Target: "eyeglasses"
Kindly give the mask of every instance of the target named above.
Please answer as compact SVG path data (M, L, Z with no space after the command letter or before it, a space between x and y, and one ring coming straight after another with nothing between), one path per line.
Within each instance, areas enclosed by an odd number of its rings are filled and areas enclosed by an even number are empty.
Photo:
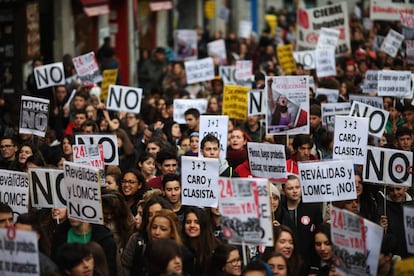
M2 149L14 147L14 145L0 145L0 149Z
M226 262L226 263L230 263L231 265L236 266L240 261L241 263L241 259L239 258L238 258L231 260Z
M127 180L122 180L121 183L124 184L130 184L131 185L139 183L137 182L139 181Z

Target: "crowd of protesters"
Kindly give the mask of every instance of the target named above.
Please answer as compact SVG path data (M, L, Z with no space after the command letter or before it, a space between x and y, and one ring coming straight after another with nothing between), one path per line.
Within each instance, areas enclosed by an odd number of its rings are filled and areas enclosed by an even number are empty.
M27 81L27 90L22 94L50 98L49 127L44 138L28 134L19 134L18 123L19 105L0 95L1 118L0 169L22 171L35 167L62 168L64 160L73 161L72 145L76 134L101 133L115 134L118 140L119 166L105 166L105 185L102 189L104 225L92 224L68 218L66 208L42 209L29 208L29 213L20 215L15 223L15 228L36 231L39 237L40 275L339 275L335 270L327 204L303 203L297 165L300 161L328 159L332 157L333 134L321 126L321 104L328 100L322 96L316 97L310 91L310 133L291 136L287 145L285 136L267 135L261 115L249 116L246 121L230 120L228 131L228 148L226 160L219 157L219 141L212 134L202 138L198 132L200 112L192 107L185 112L186 124L181 125L173 120L173 99L208 98L207 114L221 115L224 82L219 76L210 81L192 85L187 84L183 63L169 60L166 49L158 47L152 50L142 48L138 68L138 82L144 93L140 114L108 111L100 99L101 90L98 85L85 86L74 83L38 91L32 74ZM268 247L263 251L250 249L249 259L243 260L240 246L233 246L222 236L219 208L202 208L181 205L180 156L201 156L219 159L221 177L250 177L246 144L250 141L285 145L287 170L292 173L282 185L270 185L273 221L274 247ZM370 30L365 29L360 18L354 14L350 18L351 46L347 55L336 59L337 75L327 78L318 78L314 70L306 70L298 63L295 75L310 75L314 77L316 87L340 90L338 102L347 102L350 94L361 94L364 77L368 69L409 70L414 73L414 65L406 62L403 45L395 59L378 50L372 50L375 35L386 35L391 28L401 33L400 22L374 22ZM384 193L382 187L364 182L360 165L355 171L357 196L355 200L333 202L334 206L351 211L383 227L385 232L380 255L377 275L391 275L397 258L408 258L403 222L403 206L412 201L408 188L389 186ZM207 56L206 43L221 38L225 39L228 64L232 65L238 60L252 60L254 73L253 88L263 88L266 76L284 75L275 52L275 46L282 41L295 47L294 20L284 11L278 12L277 42L268 28L257 37L241 40L232 32L226 38L219 32L199 31L198 58ZM410 102L383 96L384 109L391 113L382 139L370 140L370 145L413 151L414 106ZM99 49L97 56L101 69L116 68L122 69L125 64L118 64L114 50L107 44ZM13 210L6 204L0 202L0 228L13 225ZM68 54L64 59L66 78L76 74ZM76 93L71 103L67 104L70 93L75 88ZM42 65L42 58L35 58L33 67Z

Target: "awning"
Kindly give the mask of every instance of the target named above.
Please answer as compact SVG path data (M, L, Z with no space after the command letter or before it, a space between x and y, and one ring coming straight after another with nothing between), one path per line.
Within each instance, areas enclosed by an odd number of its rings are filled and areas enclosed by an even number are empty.
M169 10L173 9L173 6L172 1L167 1L153 0L149 3L151 12L163 11L164 10Z
M110 11L109 6L109 0L81 0L85 14L89 17L109 14Z

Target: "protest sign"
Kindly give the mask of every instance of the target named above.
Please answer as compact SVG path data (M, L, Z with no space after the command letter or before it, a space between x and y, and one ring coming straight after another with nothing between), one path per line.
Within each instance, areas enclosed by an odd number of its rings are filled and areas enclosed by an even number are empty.
M343 102L339 103L323 103L321 104L321 108L322 126L326 128L328 132L334 132L335 120L335 116L338 115L348 115L350 111L351 107L350 103L348 102Z
M208 43L207 46L208 55L214 59L215 60L217 60L217 65L223 65L227 64L227 55L226 51L225 42L223 39L219 39Z
M229 85L225 85L223 94L222 115L228 115L231 119L247 120L248 100L248 96L249 88L240 86Z
M90 145L72 145L73 151L73 162L79 164L84 164L100 169L100 178L101 186L105 186L105 169L103 145L101 144L94 144Z
M381 247L381 242L383 238L384 229L376 223L371 221L367 219L364 219L364 224L366 243L366 264L367 270L365 275L377 275L378 263L380 255Z
M305 70L309 70L317 68L316 67L316 59L315 55L316 51L312 50L313 51L297 51L293 53L296 63L299 63L303 65Z
M403 218L404 224L405 235L406 241L406 245L408 253L414 253L414 208L407 206L403 206L403 210L404 220Z
M219 75L222 79L223 80L223 84L228 85L226 84L234 85L238 85L242 86L251 87L252 86L252 82L251 78L247 79L238 79L236 76L236 66L232 65L233 66L227 66L221 65L223 66L219 66Z
M250 21L244 20L240 20L239 23L239 30L238 34L239 38L243 38L250 39L252 31L252 22Z
M366 275L366 238L364 228L364 221L362 217L348 211L334 207L332 207L330 216L331 220L331 238L333 245L333 262L337 269L335 270L345 275Z
M329 5L322 6L310 9L305 9L301 7L298 8L298 23L297 30L298 28L297 45L299 51L315 49L318 41L318 37L322 28L328 28L339 30L339 38L336 47L336 54L341 55L345 54L351 48L350 43L350 39L348 17L349 17L348 13L347 2L342 2Z
M254 244L260 244L265 231L260 224L260 215L258 194L257 187L257 179L251 178L225 178L219 177L219 208L221 215L221 223L224 237L233 243L237 243L244 242Z
M267 126L267 133L276 135L289 134L309 133L309 78L306 76L278 76L276 77L266 77L265 90L267 94L267 112L266 116Z
M270 144L256 143L252 142L248 142L247 146L249 165L252 176L259 177L267 178L276 180L287 179L286 161L285 154L285 149L284 145Z
M220 6L217 11L217 18L218 18L226 22L227 22L230 14L230 9L229 9L224 6Z
M335 53L333 49L325 49L323 50L316 50L315 56L316 72L318 77L321 78L321 77L336 76L336 66Z
M37 136L44 137L45 135L48 124L49 106L49 100L47 99L32 97L23 95L21 98L20 121L19 133L33 134Z
M228 116L212 115L200 115L199 140L200 144L202 140L208 133L214 135L220 142L219 149L220 147L220 158L226 159L227 148L228 128L228 122L229 118ZM199 147L199 153L201 150Z
M79 135L75 135L75 145L96 145L101 144L103 145L104 159L105 165L119 165L118 144L116 135L108 134L81 134Z
M204 207L212 207L216 208L218 205L218 189L219 165L219 160L212 158L201 158L185 156L181 156L182 171L181 175L182 193L182 204L185 205Z
M244 80L251 79L251 78L253 74L253 65L251 60L238 60L236 61L235 72L235 78L240 80Z
M0 244L0 275L9 276L15 275L24 276L36 276L41 274L39 263L38 234L34 231L18 230L14 228L0 228L0 235L2 238Z
M208 19L213 19L216 15L216 3L215 1L207 0L204 5L204 14L207 20Z
M275 36L275 32L277 27L278 22L277 17L275 14L266 14L264 19L265 19L266 24L268 25L270 30L270 34L272 37Z
M28 173L8 170L0 170L0 202L6 203L12 208L15 213L20 214L28 212L29 196L29 182L27 174Z
M412 65L413 63L414 65L414 40L406 40L405 43L406 47L406 51L407 63Z
M394 58L396 56L404 38L405 37L401 34L392 29L391 28L381 45L381 46L380 50L384 52Z
M66 208L67 201L66 191L66 187L64 183L64 179L63 170L52 169L38 168L30 168L28 173L29 179L29 187L30 193L31 203L33 207L42 208Z
M400 15L400 19L401 23L403 26L411 29L414 28L414 15L406 12L401 12Z
M291 44L287 44L289 45L283 45L277 46L277 56L280 64L284 73L291 73L296 71L296 66L295 59L293 55L293 48Z
M99 170L96 168L82 164L77 164L72 162L64 161L64 180L67 190L67 207L68 217L89 223L104 224L103 215L101 203L100 176Z
M376 93L378 89L378 70L367 70L366 74L364 79L362 89L363 87L363 93L369 93L374 92Z
M266 246L274 246L273 239L273 215L271 209L270 197L271 197L270 193L270 189L269 185L274 185L266 179L262 179L256 178L257 189L258 193L259 201L260 225L264 231L264 235L261 240L259 244Z
M72 60L76 71L78 76L80 79L83 85L87 85L100 82L102 81L102 76L100 73L99 67L97 62L96 61L95 55L93 51L86 54L79 56L73 58Z
M322 27L319 34L318 41L316 47L317 50L331 49L335 49L338 41L340 32L338 29L328 28Z
M409 71L385 70L382 70L378 72L378 96L390 96L400 98L412 98L412 92L410 88L411 86L411 72Z
M327 98L328 103L337 103L338 101L339 94L339 90L335 89L319 88L317 88L315 92L315 95L316 99L319 95L325 95Z
M363 117L369 119L369 128L368 130L369 134L379 138L382 136L389 117L389 112L385 110L373 107L369 105L355 101L354 101L349 115L353 117Z
M396 262L394 266L394 272L393 270L394 275L408 276L413 275L414 275L414 257L408 257Z
M250 91L248 95L248 116L259 115L266 114L266 97L264 93L263 89L254 89Z
M214 79L214 68L213 59L211 58L204 58L206 59L187 61L184 63L185 67L187 82L189 84L206 81L213 79Z
M349 160L334 160L314 162L298 162L299 177L301 185L302 197L303 202L325 202L345 200L356 199L357 196L356 191L354 168L352 160L348 159Z
M406 13L414 14L414 9L412 0L404 0L400 1L390 0L370 0L370 20L393 21L400 21L401 17L400 16L401 12Z
M413 153L409 151L367 146L366 161L364 164L364 181L372 183L395 185L407 187L411 187L412 177Z
M352 105L354 101L357 101L377 108L383 109L383 101L382 97L364 96L352 94L350 95L349 96L349 101L351 105Z
M197 58L197 34L196 30L176 30L174 33L174 51L176 55L176 60L180 61L187 60L196 60Z
M116 83L117 78L118 74L118 69L108 69L103 71L103 79L101 87L101 93L100 98L105 101L107 99L109 87L111 85L115 85Z
M344 116L336 116L335 119L334 142L333 159L352 158L355 164L365 164L366 148L368 141L368 133L369 121L367 118L363 118Z
M107 98L107 102L106 107L109 110L130 112L133 113L140 113L141 104L142 98L142 88L138 88L118 85L109 85L109 94Z
M188 109L192 108L196 108L200 113L200 114L204 114L205 113L207 109L208 101L207 99L174 99L173 104L173 115L174 121L180 124L184 124L186 123L184 114Z
M59 85L65 85L65 76L64 72L63 63L62 62L58 62L56 63L50 64L37 67L34 68L34 73L37 89L41 89L49 87L51 87Z

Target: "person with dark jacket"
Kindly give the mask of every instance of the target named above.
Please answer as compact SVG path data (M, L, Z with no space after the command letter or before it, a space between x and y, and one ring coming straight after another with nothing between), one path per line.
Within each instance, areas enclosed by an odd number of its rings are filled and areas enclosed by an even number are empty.
M104 250L110 274L114 276L117 275L116 256L116 244L112 234L109 229L102 225L88 223L73 219L70 219L57 226L54 239L52 244L51 255L53 261L59 264L59 260L56 259L58 254L59 247L65 243L79 243L86 244L92 241L97 242Z

